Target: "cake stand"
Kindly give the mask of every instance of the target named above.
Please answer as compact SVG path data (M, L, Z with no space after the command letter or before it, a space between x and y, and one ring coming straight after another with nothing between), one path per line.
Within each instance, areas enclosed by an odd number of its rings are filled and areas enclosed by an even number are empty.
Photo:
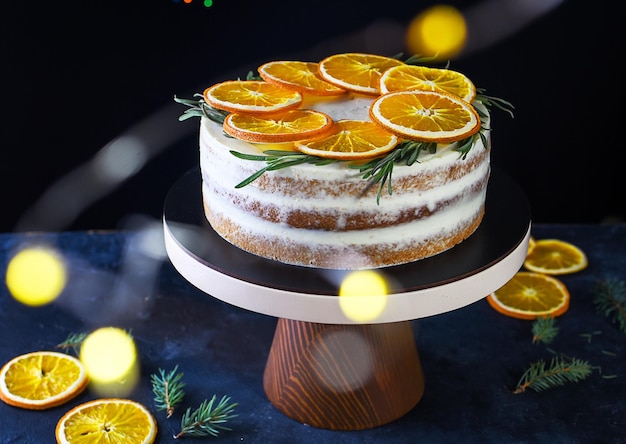
M474 234L451 250L424 260L376 270L394 284L381 313L366 324L358 323L346 315L339 304L338 286L347 271L311 268L288 265L249 254L225 241L210 227L203 214L200 172L194 169L181 177L173 186L165 200L163 221L166 250L172 264L185 279L207 294L238 307L279 318L263 377L264 388L270 402L283 414L302 423L331 430L359 430L383 425L403 416L419 402L424 390L424 380L411 324L412 320L443 313L474 303L505 284L520 268L526 256L530 234L530 209L524 193L508 176L494 168L490 179L484 219Z

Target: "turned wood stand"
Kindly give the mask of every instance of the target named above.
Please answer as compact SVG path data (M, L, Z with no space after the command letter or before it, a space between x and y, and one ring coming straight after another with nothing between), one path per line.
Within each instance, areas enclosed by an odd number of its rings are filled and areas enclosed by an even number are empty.
M401 417L412 409L421 399L425 386L411 321L417 319L458 309L481 299L504 284L519 270L526 256L530 234L530 210L525 195L513 181L497 170L493 171L488 190L485 216L478 230L465 241L447 252L421 261L379 270L396 283L381 314L369 324L358 324L345 315L338 302L338 281L348 272L292 266L257 257L232 246L213 231L203 215L199 171L193 170L182 177L171 189L166 199L163 218L166 249L172 264L186 280L211 296L245 309L277 317L278 321L263 378L264 389L271 403L283 414L305 424L332 430L359 430L383 425Z

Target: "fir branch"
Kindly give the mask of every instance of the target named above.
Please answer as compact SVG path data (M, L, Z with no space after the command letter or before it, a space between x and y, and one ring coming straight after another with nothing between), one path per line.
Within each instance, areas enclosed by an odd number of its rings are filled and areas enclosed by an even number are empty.
M546 362L541 360L531 364L519 381L516 388L513 393L518 394L522 393L529 388L538 392L563 385L568 382L578 382L587 378L591 373L592 369L588 362L573 358L569 359L556 357L551 360L549 367L546 368Z
M624 281L616 279L608 279L597 282L595 296L593 302L597 312L602 314L606 317L610 319L612 323L617 324L619 328L622 332L626 333L626 286Z
M551 316L546 317L540 317L535 320L532 325L533 340L531 341L534 343L541 343L548 344L552 342L558 333L559 328L555 326L555 318Z
M79 354L79 349L82 344L87 337L87 333L70 333L64 341L56 345L56 348L64 350L66 353L69 349L73 350L74 354L77 355Z
M215 122L221 124L223 124L225 117L229 114L225 111L219 110L211 106L205 102L202 94L197 93L193 95L195 99L185 99L174 96L174 101L178 103L190 107L186 110L185 110L178 120L183 121L193 117L206 117Z
M166 410L167 418L171 417L176 407L182 400L184 396L184 389L185 383L181 381L184 373L178 373L178 364L171 372L166 373L161 369L159 369L159 375L155 374L151 375L152 386L153 392L155 396L154 400L156 404L157 410Z
M181 430L178 434L174 435L175 439L181 438L185 436L192 437L200 437L217 436L221 430L232 430L223 425L229 420L237 416L233 412L238 403L230 403L230 397L223 396L217 405L213 407L217 397L214 394L210 401L205 400L201 404L198 409L192 412L191 408L188 408L181 420Z

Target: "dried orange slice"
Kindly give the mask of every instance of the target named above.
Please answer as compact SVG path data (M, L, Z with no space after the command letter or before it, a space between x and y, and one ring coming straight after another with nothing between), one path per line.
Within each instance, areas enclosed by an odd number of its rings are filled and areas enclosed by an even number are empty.
M375 157L391 150L399 143L399 138L372 122L355 120L338 120L333 126L329 134L319 138L297 142L294 144L297 150L307 154L330 159L347 160L365 159Z
M398 136L419 141L445 143L461 140L479 131L481 122L477 113L470 104L451 94L432 91L419 91L401 91L385 94L375 99L370 108L370 116L372 120Z
M531 235L529 239L528 246L527 255L531 252L534 247L536 243L536 241L534 237L532 236Z
M73 357L62 353L47 351L38 351L16 357L5 364L0 371L0 397L6 404L33 410L42 410L60 405L80 394L87 387L88 381L86 372L80 361Z
M224 121L223 128L227 134L242 140L259 143L270 143L291 142L310 138L321 135L329 130L334 122L327 114L312 110L302 110L298 109L270 116L249 115L234 113L227 116Z
M573 273L582 270L587 267L588 261L584 252L574 245L557 239L542 239L535 242L533 248L529 252L524 263L524 267L529 270L535 272L553 275L559 275Z
M89 444L106 443L149 444L154 442L157 434L157 424L153 416L146 407L134 401L123 399L108 398L90 401L75 407L68 412L58 421L55 433L58 444Z
M375 55L356 53L345 53L331 56L324 59L319 63L319 73L323 79L341 88L359 93L372 94L380 94L380 89L379 85L381 75L388 69L392 67L405 64L401 61L393 58Z
M273 113L296 108L302 103L302 97L299 92L286 89L263 81L249 80L236 80L219 83L208 88L204 91L203 96L206 102L215 108L231 112L262 113Z
M476 89L473 83L463 74L453 70L433 68L414 65L401 65L390 68L382 74L380 81L380 87L381 93L393 92L403 90L411 90L415 89L429 91L440 91L449 93L459 97L470 104L476 95Z
M322 79L318 71L318 64L311 62L289 61L275 61L261 65L258 70L259 74L266 82L275 84L282 87L304 93L322 96L331 96L344 94L346 90L338 87Z
M533 320L539 317L557 317L566 312L569 307L570 295L566 286L556 278L539 273L527 272L518 272L515 276L499 289L487 296L488 303L497 311L508 316L520 319Z

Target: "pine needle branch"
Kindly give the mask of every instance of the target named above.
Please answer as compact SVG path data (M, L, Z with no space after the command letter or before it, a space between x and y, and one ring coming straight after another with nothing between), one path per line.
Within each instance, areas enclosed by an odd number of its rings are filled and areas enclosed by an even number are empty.
M592 368L587 362L574 358L569 359L556 357L551 360L549 367L546 367L545 361L541 360L531 364L529 368L522 376L518 383L516 388L513 393L518 394L525 392L529 388L538 392L566 384L568 382L578 382L585 379L591 374Z
M85 333L70 333L64 341L56 345L56 348L64 350L66 353L70 348L76 356L78 356L80 347L88 335Z
M539 343L548 344L552 342L558 333L559 328L555 326L555 318L550 316L546 317L542 317L538 318L533 322L532 327L533 338L532 343Z
M622 332L626 333L626 285L623 280L613 279L606 279L597 283L595 297L593 302L597 312L602 314L616 324Z
M178 373L178 366L175 366L173 370L166 374L162 369L159 369L159 375L153 374L151 377L153 392L155 396L154 400L158 410L166 410L168 418L172 416L176 407L182 400L184 396L184 389L185 383L181 381L184 373Z
M189 407L183 416L181 422L181 430L178 434L174 435L175 439L181 438L185 436L190 437L200 437L217 436L223 430L232 430L224 425L227 421L237 416L233 412L238 403L230 403L230 397L224 396L214 408L216 397L214 394L210 401L203 401L197 410L193 411Z

